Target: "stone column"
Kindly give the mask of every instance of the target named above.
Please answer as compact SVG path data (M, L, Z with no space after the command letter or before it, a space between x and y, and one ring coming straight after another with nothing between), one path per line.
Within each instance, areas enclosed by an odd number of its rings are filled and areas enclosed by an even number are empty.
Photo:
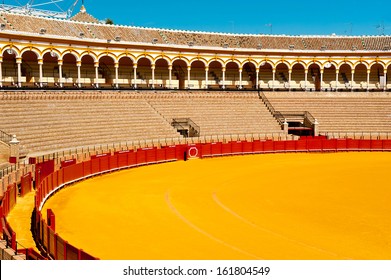
M351 90L353 93L353 89L354 77L355 72L353 69L351 72Z
M283 128L284 133L287 135L288 135L289 125L286 119L284 119Z
M338 91L338 81L339 69L336 69L336 78L335 83L336 81L335 90Z
M58 60L59 76L59 85L61 89L63 87L63 83L62 68L63 62L62 60Z
M371 72L369 68L367 71L367 91L369 91L369 86L370 76L370 72Z
M275 87L275 79L276 69L274 69L272 70L273 74L272 86L272 90L274 91Z
M39 87L42 88L43 86L43 59L38 59L39 71Z
M171 89L172 89L172 67L173 69L172 65L170 65L168 66L169 74L169 83L168 88Z
M3 82L2 67L3 58L1 55L0 58L0 88L3 87Z
M259 71L260 71L258 67L256 70L256 89L259 89Z
M244 88L242 86L242 75L243 69L241 68L239 68L239 89L240 89Z
M155 87L155 64L153 64L151 65L152 75L152 83L151 88L154 89Z
M320 72L320 91L324 90L323 89L323 77L324 69L321 69Z
M188 77L188 81L187 88L190 89L190 85L191 75L191 66L188 66L187 69L188 75L187 75Z
M134 76L134 88L137 88L137 63L135 63L133 64Z
M205 67L205 89L208 89L208 77L209 67Z
M118 80L119 78L119 64L117 61L114 65L115 71L115 88L117 88L118 90L119 86Z
M305 80L304 87L305 91L307 91L307 87L308 77L308 69L305 69Z
M16 59L17 69L17 86L20 88L22 84L22 76L21 69L22 59L21 57L17 57Z
M16 135L12 135L12 138L10 142L9 141L10 147L10 157L15 158L17 163L19 160L20 141L17 140Z
M222 78L223 80L222 89L225 89L225 75L226 69L224 66L222 69Z
M288 86L290 92L291 90L291 85L292 73L292 69L289 69L288 74L289 75L288 82Z
M384 87L383 88L385 92L387 89L387 70L385 67L384 72ZM1 65L0 67L1 69Z
M318 136L319 134L319 124L317 120L316 118L313 126L314 136Z
M95 87L98 88L99 88L99 62L94 62L95 72Z
M78 88L81 88L81 61L77 61L76 66L77 64L77 71L78 75L77 80L77 84Z

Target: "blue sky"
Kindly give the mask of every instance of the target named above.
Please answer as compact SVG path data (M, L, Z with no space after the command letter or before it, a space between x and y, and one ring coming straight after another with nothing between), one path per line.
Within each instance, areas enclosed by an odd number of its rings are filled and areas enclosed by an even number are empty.
M99 19L111 18L116 24L132 25L148 27L203 31L238 33L265 34L307 35L328 35L334 33L338 35L378 35L383 33L387 35L391 35L391 0L365 1L361 0L355 1L347 0L301 1L271 0L267 1L209 0L184 1L128 0L113 0L109 1L97 0L83 0L88 12ZM75 0L64 0L58 5L65 9L69 8ZM76 5L75 12L79 11L82 0ZM33 3L50 2L50 0L40 0ZM29 2L19 0L20 4ZM18 2L16 0L7 2Z

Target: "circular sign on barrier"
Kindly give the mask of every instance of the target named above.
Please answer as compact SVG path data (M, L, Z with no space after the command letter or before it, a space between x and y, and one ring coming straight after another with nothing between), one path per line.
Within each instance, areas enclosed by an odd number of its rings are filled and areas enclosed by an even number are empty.
M190 147L188 151L188 154L190 158L196 158L198 155L198 151L197 147Z

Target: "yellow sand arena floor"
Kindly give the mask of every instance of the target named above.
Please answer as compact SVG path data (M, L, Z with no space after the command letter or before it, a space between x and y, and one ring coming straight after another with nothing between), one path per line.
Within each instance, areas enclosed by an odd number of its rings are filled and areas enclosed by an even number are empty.
M391 259L391 188L389 172L391 161L391 153L346 153L304 154L278 154L228 157L153 165L114 173L87 180L62 190L47 202L45 207L55 210L57 231L65 240L101 259L309 259Z

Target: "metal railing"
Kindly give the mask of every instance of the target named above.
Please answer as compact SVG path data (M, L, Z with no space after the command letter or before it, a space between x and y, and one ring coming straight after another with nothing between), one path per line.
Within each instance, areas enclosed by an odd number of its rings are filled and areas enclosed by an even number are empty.
M291 118L300 118L304 120L304 124L311 126L315 124L316 120L311 113L307 111L301 112L284 112L276 111L275 109L262 90L258 90L258 95L259 97L263 102L269 111L278 122L280 125L284 125L285 120L289 120Z
M12 135L10 135L0 130L0 141L6 143L8 145L9 143L12 139Z
M189 133L191 127L195 133L195 135L196 137L200 135L200 127L193 121L189 118L176 118L172 120L171 125L176 128L185 129L189 129Z

